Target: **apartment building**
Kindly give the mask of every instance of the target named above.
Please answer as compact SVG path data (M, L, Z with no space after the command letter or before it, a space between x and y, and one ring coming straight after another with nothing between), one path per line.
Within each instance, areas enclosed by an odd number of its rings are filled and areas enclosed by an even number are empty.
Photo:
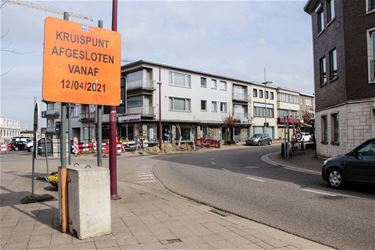
M304 10L311 15L313 36L316 109L316 134L318 155L329 156L346 153L364 141L375 136L375 13L375 0L357 0L353 1L337 0L308 0Z
M0 144L7 143L9 143L10 142L12 137L20 136L20 121L18 120L2 117L0 117Z
M257 133L266 133L275 139L280 138L278 118L280 108L289 109L292 115L295 110L297 119L299 108L299 91L289 91L285 88L275 87L270 84L261 84L173 66L144 61L139 61L122 66L121 93L121 103L117 108L117 137L132 140L142 134L151 145L158 143L159 133L159 93L161 98L162 136L164 141L176 142L182 137L182 142L190 142L195 138L201 137L225 141L244 141L251 135ZM94 105L74 105L71 111L72 136L85 143L95 140L96 118L96 110ZM49 130L53 130L53 122L58 128L60 121L55 115L59 108L59 104L49 104L47 112L51 125ZM288 104L279 104L279 92L292 93L297 97L297 103ZM103 140L109 139L109 108L104 106L103 123ZM232 118L235 122L234 126L228 125L228 118ZM292 100L281 99L286 103Z

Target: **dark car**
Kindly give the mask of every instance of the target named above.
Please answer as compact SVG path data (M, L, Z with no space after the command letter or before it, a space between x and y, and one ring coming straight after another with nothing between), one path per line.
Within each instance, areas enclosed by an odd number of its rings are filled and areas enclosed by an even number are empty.
M371 183L375 184L375 137L363 143L350 152L344 155L336 156L330 158L325 161L322 168L322 178L328 182L330 186L335 188L339 188L343 187L346 182L354 182Z
M246 140L246 145L256 145L260 146L263 145L270 145L272 144L272 140L270 136L267 134L254 134L252 137Z
M10 143L11 145L11 147L9 147L13 150L11 151L26 150L27 142L25 141L14 141Z

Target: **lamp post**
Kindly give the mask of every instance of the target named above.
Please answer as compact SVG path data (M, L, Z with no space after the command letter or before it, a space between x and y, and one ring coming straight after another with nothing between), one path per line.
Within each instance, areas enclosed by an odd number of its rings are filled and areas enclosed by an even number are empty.
M265 119L263 132L265 135L266 131L267 117L267 111L266 113L267 108L266 93L266 88L267 84L271 84L273 82L269 81L266 81L261 83L264 84L264 92L265 108L264 112L265 110Z
M159 79L158 83L159 87L159 147L161 152L163 149L162 132L162 122L161 120L162 116L161 111L162 113L161 100L161 84L162 86L161 77L161 69L159 66Z

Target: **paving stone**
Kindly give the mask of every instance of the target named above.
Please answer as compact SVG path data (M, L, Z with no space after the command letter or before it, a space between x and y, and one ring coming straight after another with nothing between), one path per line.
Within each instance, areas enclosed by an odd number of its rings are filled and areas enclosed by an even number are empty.
M93 241L91 242L85 242L81 243L73 244L74 249L96 249L96 246L94 242Z

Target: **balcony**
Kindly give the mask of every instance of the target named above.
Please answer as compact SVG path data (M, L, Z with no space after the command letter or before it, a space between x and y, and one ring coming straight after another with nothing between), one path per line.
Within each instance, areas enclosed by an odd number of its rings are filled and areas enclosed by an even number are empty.
M243 124L249 124L250 122L250 121L246 115L244 114L238 114L234 113L233 116L234 118L240 120L240 123Z
M233 93L232 98L235 101L244 102L248 102L249 100L248 95L241 93Z
M137 81L132 81L126 82L126 86L127 90L135 90L139 89L148 90L153 90L153 85L151 80L135 80Z
M79 120L80 122L85 123L89 123L87 122L94 123L95 121L95 112L90 112L90 116L88 113L83 113L81 114L81 118Z
M152 106L144 106L142 107L136 107L128 108L126 114L139 114L143 116L147 116L152 117L154 116L154 111Z
M57 109L52 108L45 111L42 111L41 114L42 118L58 118L59 116L59 110Z

